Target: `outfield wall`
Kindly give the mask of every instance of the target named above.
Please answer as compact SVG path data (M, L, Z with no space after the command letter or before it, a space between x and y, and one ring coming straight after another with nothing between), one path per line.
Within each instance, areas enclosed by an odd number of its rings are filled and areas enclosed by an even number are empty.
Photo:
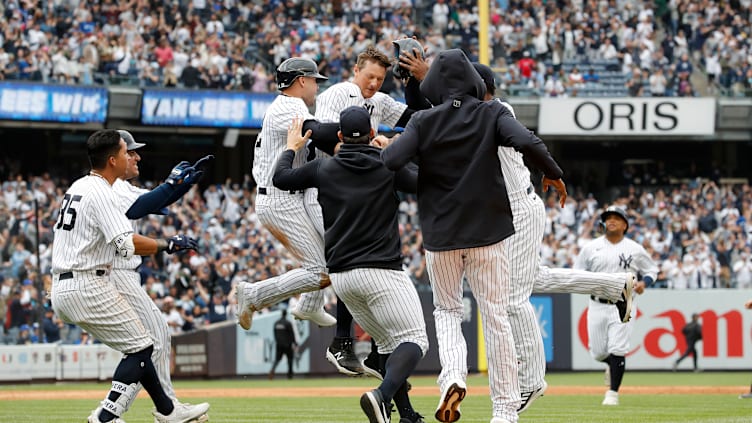
M752 310L744 310L744 302L752 297L752 290L693 290L681 291L657 289L648 291L636 300L637 316L634 320L627 366L631 369L654 370L668 370L685 346L681 330L693 313L700 313L704 339L698 345L700 367L705 370L748 370L752 365ZM275 357L273 324L280 316L280 311L255 316L251 331L243 331L233 322L227 322L189 333L176 336L172 339L172 375L177 378L213 378L267 375ZM108 380L121 357L119 353L101 344L87 345L36 344L13 346L0 346L0 382L18 382L40 380ZM589 356L586 317L589 298L583 295L535 295L532 300L541 329L549 369L564 370L602 370L604 366ZM336 370L325 360L325 351L334 335L334 328L320 328L305 321L293 321L300 344L294 362L294 374L333 375ZM486 370L477 305L471 295L466 293L463 323L468 345L468 365L471 372ZM430 344L429 351L416 370L420 373L435 374L440 370L432 312L431 294L424 292L421 296ZM363 357L370 349L370 342L363 340L355 344L356 352ZM284 359L276 370L278 375L284 375L288 368ZM691 359L687 359L681 367L691 368ZM362 339L362 332L356 328L354 334Z

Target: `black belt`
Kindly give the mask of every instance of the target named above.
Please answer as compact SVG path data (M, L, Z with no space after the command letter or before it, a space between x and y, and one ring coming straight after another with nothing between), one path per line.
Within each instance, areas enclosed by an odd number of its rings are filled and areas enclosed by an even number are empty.
M71 279L74 277L73 272L67 272L59 274L58 280L64 280ZM106 275L106 271L101 269L95 271L96 276L102 276Z
M616 304L612 301L607 299L605 299L591 295L590 298L595 301L599 302L603 304Z
M258 189L258 193L262 195L267 195L269 191L264 187L259 187ZM288 192L291 194L296 194L300 193L300 194L304 193L304 190L289 190Z

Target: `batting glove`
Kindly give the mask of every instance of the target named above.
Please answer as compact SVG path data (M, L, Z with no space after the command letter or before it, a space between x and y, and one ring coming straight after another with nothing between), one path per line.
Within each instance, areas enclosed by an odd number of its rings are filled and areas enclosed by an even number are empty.
M200 159L193 164L193 167L198 170L203 171L209 163L215 159L215 156L210 154L210 155L205 156Z
M167 183L173 185L179 185L183 183L185 179L195 169L186 161L182 161L172 169L169 175L166 180Z
M168 254L172 254L179 251L190 250L197 250L198 246L197 240L192 238L181 235L176 235L167 239L167 246L165 250Z

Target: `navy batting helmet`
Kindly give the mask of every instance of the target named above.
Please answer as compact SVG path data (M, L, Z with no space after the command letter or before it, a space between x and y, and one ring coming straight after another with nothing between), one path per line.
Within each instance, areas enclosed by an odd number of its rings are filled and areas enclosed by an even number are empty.
M136 142L134 138L130 132L123 130L117 130L123 140L126 142L127 150L130 151L135 150L144 146L146 144Z
M400 66L399 59L401 52L406 51L415 54L415 50L420 57L424 57L424 51L422 45L416 40L412 38L406 38L394 41L393 42L396 61L393 68L393 74L400 79L406 79L411 76L412 76L410 72Z
M626 233L629 226L629 222L628 217L625 210L620 207L616 206L610 206L601 213L601 221L605 224L606 219L610 215L616 215L623 219L627 225L624 233Z
M276 70L276 80L278 89L282 90L291 86L297 77L308 76L316 78L318 80L327 80L328 78L318 73L317 64L312 60L304 58L290 58L281 63Z

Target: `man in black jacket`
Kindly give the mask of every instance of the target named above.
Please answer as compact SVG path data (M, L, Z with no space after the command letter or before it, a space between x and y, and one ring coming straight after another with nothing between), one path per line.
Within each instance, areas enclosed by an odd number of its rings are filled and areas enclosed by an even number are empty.
M406 167L395 172L386 168L381 160L379 148L369 145L374 133L367 109L354 106L341 111L339 136L343 143L333 158L315 160L293 170L292 163L296 152L304 146L310 131L301 137L301 121L295 120L289 129L287 149L279 158L273 180L274 185L281 190L298 190L318 187L318 199L322 208L325 233L325 257L333 288L338 296L347 306L355 319L377 344L381 368L386 370L380 387L361 395L361 407L372 423L389 423L393 399L399 411L402 423L422 422L422 417L412 409L407 392L407 379L429 347L421 305L415 288L408 274L403 270L397 217L399 201L395 191L416 192L417 178L414 168Z
M276 368L283 356L287 357L288 369L287 378L292 380L293 374L293 363L295 348L297 344L295 337L295 333L292 324L287 317L287 309L281 309L281 318L274 323L274 335L276 347L276 357L269 374L269 380L273 379Z
M518 380L515 347L507 314L510 287L507 259L502 241L514 233L511 210L497 153L499 145L514 147L550 180L560 180L562 172L541 141L519 123L501 103L481 101L485 93L485 84L463 52L455 49L441 52L433 63L420 87L422 93L435 107L414 114L403 134L381 153L387 168L397 170L416 157L420 165L418 191L418 202L429 276L433 287L437 334L442 371L438 381L442 392L435 416L441 422L454 422L460 418L459 406L466 393L467 351L461 328L463 314L462 275L466 276L480 309L489 364L489 378L493 407L493 423L512 423L518 421L517 411L521 403Z
M682 355L677 359L673 366L673 370L675 371L682 360L689 356L691 353L693 360L693 367L695 372L699 371L697 364L697 352L695 344L702 339L702 327L699 321L699 315L696 313L692 313L692 320L683 327L682 332L686 342L686 348Z

